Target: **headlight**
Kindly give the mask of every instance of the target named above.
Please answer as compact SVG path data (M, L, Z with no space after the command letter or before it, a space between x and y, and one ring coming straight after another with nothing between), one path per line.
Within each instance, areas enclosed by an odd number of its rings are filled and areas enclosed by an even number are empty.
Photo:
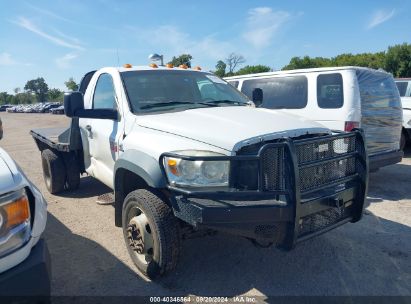
M187 160L177 157L164 157L164 166L169 182L173 185L193 187L207 187L228 186L229 170L229 161L221 160ZM224 155L208 151L176 151L175 153L184 156L222 156Z
M20 190L4 196L0 197L0 257L22 246L29 240L31 231L30 218L30 212L29 201L27 196L25 190Z

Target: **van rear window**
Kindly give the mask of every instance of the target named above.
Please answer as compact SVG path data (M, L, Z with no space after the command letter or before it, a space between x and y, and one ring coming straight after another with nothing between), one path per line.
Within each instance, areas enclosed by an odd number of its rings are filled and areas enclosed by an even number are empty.
M386 108L387 110L391 110L391 108L401 108L401 104L397 88L393 79L392 76L386 73L372 72L367 71L357 70L357 77L359 85L361 100L362 104L362 108Z
M396 83L400 96L403 97L406 95L407 88L408 86L408 82L403 82L404 81L400 82L396 82Z
M317 100L319 108L342 108L344 100L343 91L343 81L341 73L333 73L331 74L322 74L318 75L317 80Z
M241 91L252 100L252 93L255 88L260 88L263 92L263 100L262 107L272 109L300 109L306 107L307 103L308 89L307 78L304 76L294 76L290 77L286 77L278 78L280 77L244 80Z

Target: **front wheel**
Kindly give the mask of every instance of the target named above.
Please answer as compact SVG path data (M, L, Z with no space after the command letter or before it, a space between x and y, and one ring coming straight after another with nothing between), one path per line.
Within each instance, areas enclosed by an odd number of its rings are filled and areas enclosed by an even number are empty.
M155 278L173 270L176 266L180 250L181 241L178 221L174 216L169 206L158 196L150 190L142 189L138 189L128 194L124 202L122 214L123 232L124 237L128 251L132 260L139 270L146 276L151 279Z

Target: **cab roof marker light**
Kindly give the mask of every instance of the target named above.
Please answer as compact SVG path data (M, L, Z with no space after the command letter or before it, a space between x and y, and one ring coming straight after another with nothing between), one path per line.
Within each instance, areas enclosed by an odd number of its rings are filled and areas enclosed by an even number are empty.
M165 67L169 68L173 68L174 67L173 64L169 63L165 65L167 66Z
M188 66L184 64L183 64L179 66L179 68L186 69L188 69Z
M152 68L158 68L157 64L153 63L152 62L149 66Z
M132 65L128 63L127 63L122 66L125 68L132 68Z
M197 66L192 69L195 70L201 71L202 70L200 66Z

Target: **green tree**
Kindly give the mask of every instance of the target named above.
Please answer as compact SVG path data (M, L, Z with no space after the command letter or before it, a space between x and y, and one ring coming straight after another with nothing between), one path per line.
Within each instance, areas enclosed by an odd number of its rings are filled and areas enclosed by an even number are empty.
M395 77L411 77L411 44L405 43L389 47L386 53L385 64L385 68L388 72L392 72Z
M28 91L30 93L34 93L36 96L38 101L43 103L46 99L46 95L49 91L48 86L44 79L45 78L39 77L39 78L31 80L28 81L24 87L24 90Z
M68 89L68 90L73 91L77 91L79 87L79 86L75 81L73 77L70 77L68 81L65 82L65 84Z
M213 73L220 77L224 77L225 76L226 68L227 66L225 62L221 60L219 60L216 65L216 67L215 65L216 71Z
M51 101L57 101L61 102L63 98L64 94L61 90L54 88L52 89L50 89L48 93L48 100Z
M189 54L183 54L177 57L173 56L172 60L168 63L171 64L175 67L177 67L184 64L185 65L187 65L190 69L191 67L191 60L194 58Z
M7 104L8 100L8 98L9 94L6 92L0 92L0 104Z
M261 65L256 65L252 66L248 65L238 70L235 74L236 75L243 75L250 74L267 72L271 71L271 68L269 66Z
M319 57L312 58L308 56L303 56L305 57L295 57L291 58L289 64L283 67L282 70L302 69L324 67L333 65L331 59L327 58Z

